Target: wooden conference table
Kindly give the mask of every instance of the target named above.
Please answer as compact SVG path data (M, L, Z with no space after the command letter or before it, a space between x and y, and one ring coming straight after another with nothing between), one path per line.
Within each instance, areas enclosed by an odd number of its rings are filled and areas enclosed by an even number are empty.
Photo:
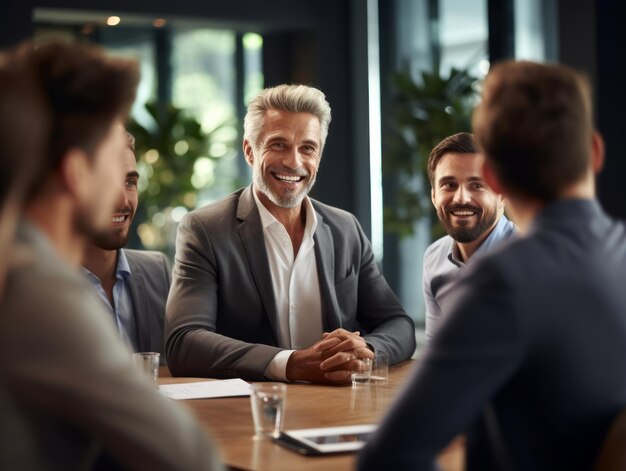
M201 423L207 427L218 444L222 457L229 469L238 470L322 470L326 471L355 469L355 454L327 456L302 456L268 440L255 439L249 397L206 399L183 401L193 412ZM284 428L289 429L379 423L415 365L414 359L389 368L389 382L382 386L325 386L305 384L288 384ZM463 439L456 439L439 455L438 462L444 471L463 470ZM207 380L204 378L172 378L166 367L161 367L159 384L181 383Z

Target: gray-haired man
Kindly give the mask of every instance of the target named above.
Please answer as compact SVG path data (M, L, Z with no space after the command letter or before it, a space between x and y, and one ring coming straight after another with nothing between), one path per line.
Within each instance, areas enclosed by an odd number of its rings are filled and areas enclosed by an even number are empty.
M323 383L344 383L350 380L350 371L359 367L359 358L373 357L373 351L384 350L393 364L409 358L415 349L414 326L381 274L374 260L370 244L354 215L310 199L307 195L315 181L331 118L330 107L321 91L301 85L283 85L263 91L250 103L244 124L243 152L253 170L253 184L213 204L189 213L180 224L172 286L166 310L166 352L172 374L190 376L242 377L252 380L300 380Z

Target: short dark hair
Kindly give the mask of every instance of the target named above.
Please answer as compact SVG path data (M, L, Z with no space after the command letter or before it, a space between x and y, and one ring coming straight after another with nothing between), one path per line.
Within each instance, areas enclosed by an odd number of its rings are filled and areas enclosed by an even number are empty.
M473 127L488 161L492 166L496 175L507 191L539 199L546 202L557 198L565 188L578 181L584 176L589 166L589 150L593 128L590 84L585 76L567 66L552 64L542 64L525 61L506 61L495 65L489 73L484 83L482 102L475 110L473 118Z
M432 149L428 159L427 170L431 186L434 186L434 177L436 168L443 156L448 153L467 154L474 154L479 152L479 147L477 139L472 133L462 132L449 136L444 139Z
M110 57L105 54L104 50L96 46L73 42L55 41L41 44L27 44L21 50L21 54L29 66L42 91L50 118L50 130L44 162L39 171L33 187L32 195L49 174L57 167L66 153L73 148L79 148L91 157L100 144L116 118L125 118L134 100L139 77L138 65L134 60Z

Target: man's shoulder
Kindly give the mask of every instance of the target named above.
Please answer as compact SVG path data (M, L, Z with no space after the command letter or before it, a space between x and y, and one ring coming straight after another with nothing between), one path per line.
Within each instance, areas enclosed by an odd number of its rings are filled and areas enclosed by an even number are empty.
M104 309L93 288L79 270L69 265L50 251L34 245L24 244L19 244L16 251L27 254L11 265L7 278L8 282L3 304L7 311L17 313L21 316L24 323L27 318L36 319L40 322L54 322L62 317L73 318Z
M9 269L8 276L13 280L15 288L31 285L46 288L56 283L70 285L90 286L79 270L71 266L54 251L51 246L43 246L38 242L34 242L30 240L18 240L14 247L14 252L9 262Z
M323 217L326 222L345 225L348 224L354 224L356 217L350 212L321 202L312 198L311 197L311 202L316 212Z
M519 233L518 227L510 220L503 215L503 228L501 232L501 240L505 240L517 237Z
M134 263L144 265L167 266L167 259L166 255L161 252L157 251L146 250L128 249L124 248L123 251L127 258L130 263Z
M146 285L153 285L159 289L163 286L169 286L171 273L171 265L166 255L161 252L155 251L141 250L123 249L128 261L131 272L131 285L133 282L132 280L137 278L134 274L139 274ZM168 293L162 293L166 296Z
M428 246L424 254L424 262L434 262L443 258L447 258L447 257L451 250L454 240L449 235L445 235L432 243Z
M216 201L207 204L191 211L184 217L187 219L195 219L204 221L208 221L218 219L222 219L226 216L230 216L235 217L240 198L245 188L242 188Z

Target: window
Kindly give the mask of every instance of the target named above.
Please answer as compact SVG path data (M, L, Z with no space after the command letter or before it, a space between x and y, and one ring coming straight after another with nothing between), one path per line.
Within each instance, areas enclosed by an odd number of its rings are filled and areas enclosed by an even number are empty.
M129 246L157 249L173 254L177 224L187 211L216 200L249 182L250 172L240 150L245 104L263 87L262 58L263 37L255 33L209 27L200 23L182 20L170 21L138 15L120 15L121 21L114 26L107 26L108 16L97 12L51 9L35 9L36 37L43 39L60 36L98 43L116 55L137 59L140 64L141 78L131 115L138 125L159 138L145 145L138 138L136 156L141 177L139 182L140 202L134 223L136 230L129 240ZM167 128L168 135L147 109L146 104L170 105L183 111L168 115L168 119L181 119L180 123ZM209 145L198 147L186 127L190 120L197 122Z

